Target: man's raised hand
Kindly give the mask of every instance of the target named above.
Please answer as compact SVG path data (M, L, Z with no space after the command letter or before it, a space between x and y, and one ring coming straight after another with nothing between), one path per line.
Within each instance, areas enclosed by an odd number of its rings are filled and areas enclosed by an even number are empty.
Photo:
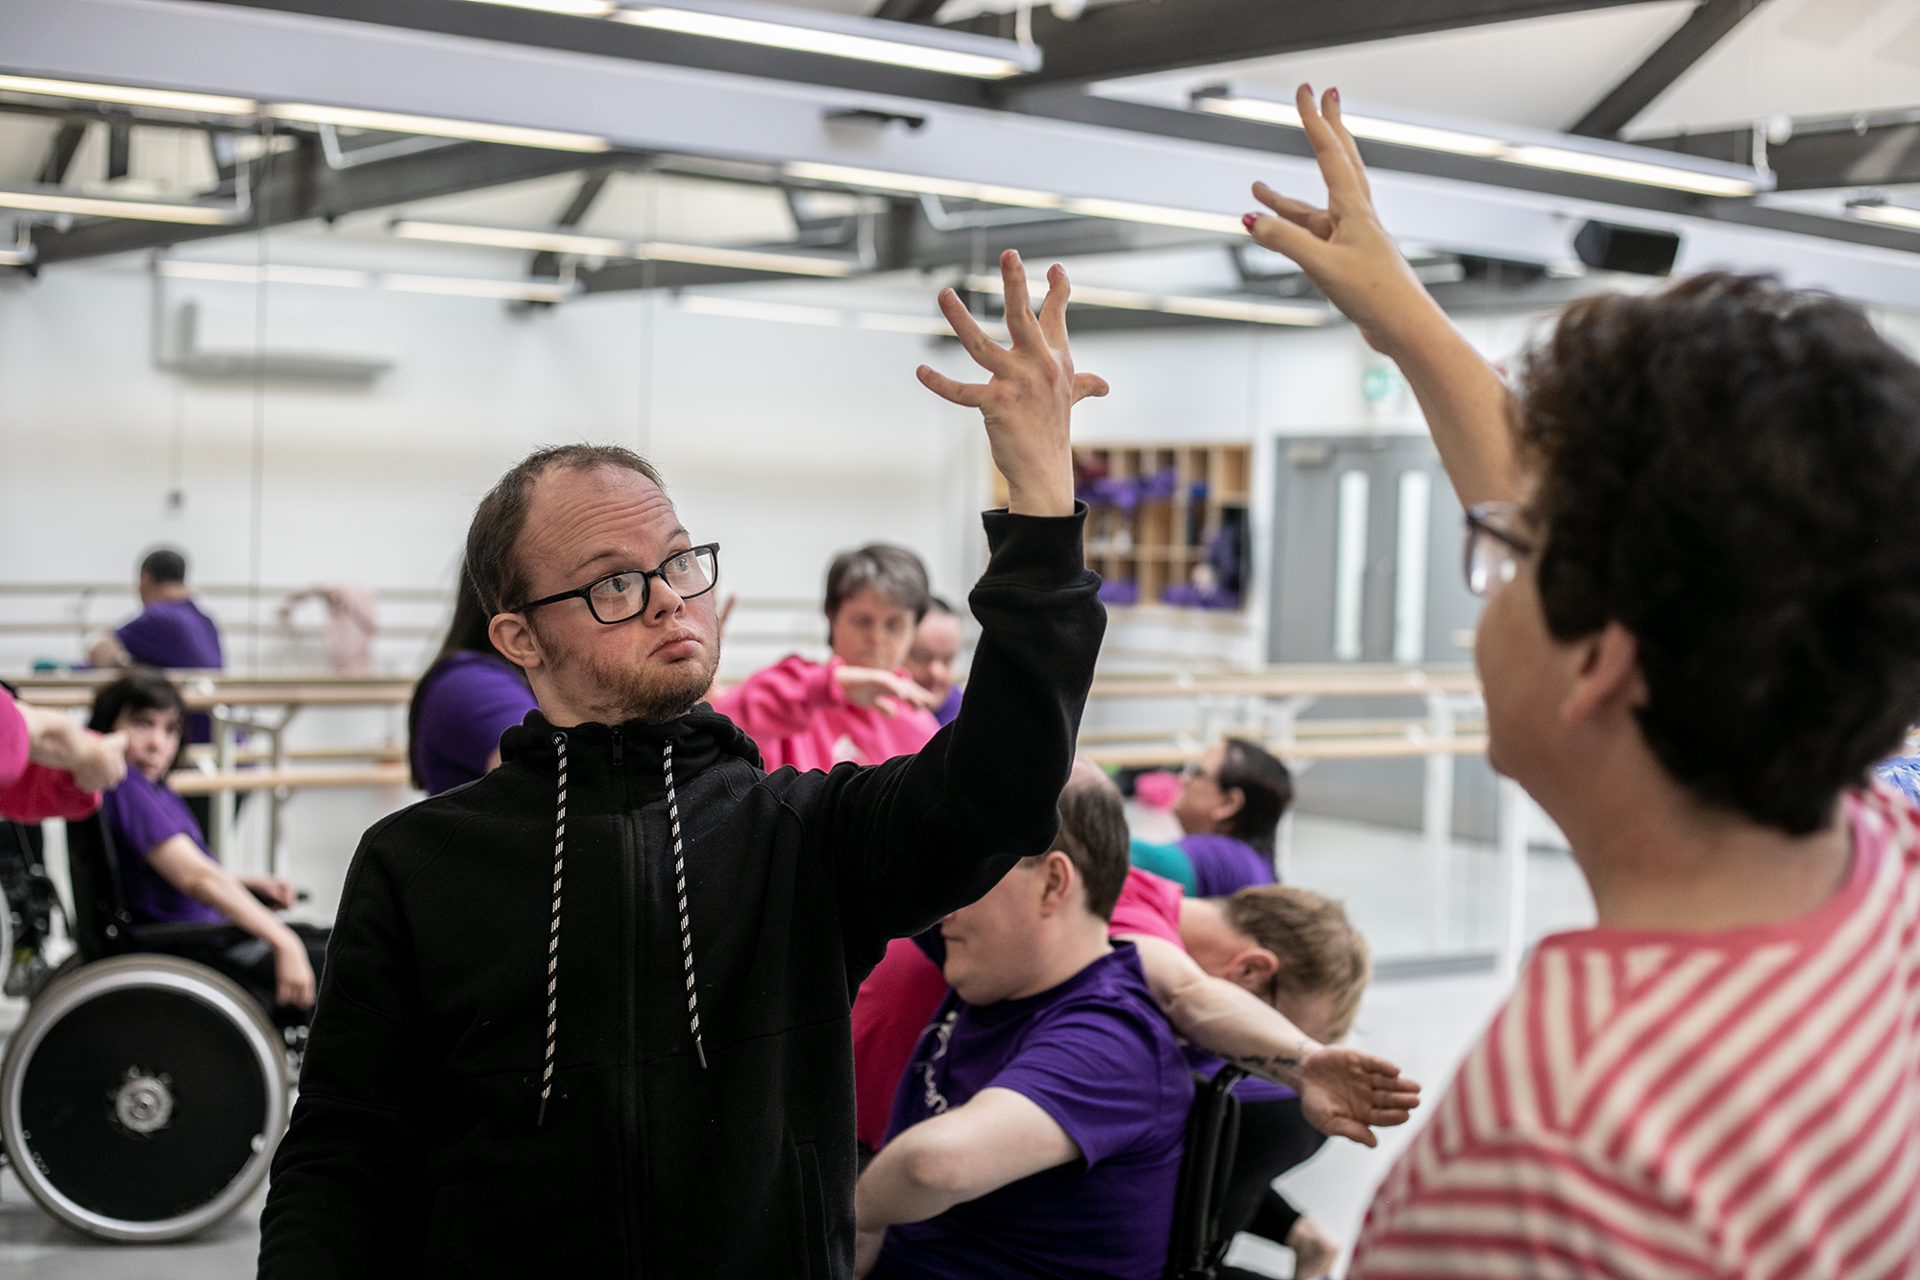
M1325 209L1283 195L1262 183L1255 183L1252 194L1278 216L1246 215L1247 230L1258 243L1297 262L1321 291L1360 328L1370 346L1394 356L1408 326L1445 319L1384 228L1373 205L1369 182L1355 142L1341 121L1338 90L1328 90L1317 106L1311 88L1303 83L1296 92L1296 106L1328 189Z
M1355 1049L1334 1046L1317 1050L1305 1060L1300 1092L1303 1116L1316 1128L1329 1135L1343 1137L1370 1147L1378 1145L1370 1127L1405 1124L1419 1101L1420 1085L1400 1074L1396 1066Z
M1070 516L1074 509L1072 462L1069 434L1071 407L1086 396L1105 396L1109 385L1096 375L1074 372L1065 320L1070 287L1064 269L1057 264L1048 271L1048 292L1038 318L1032 312L1024 267L1018 253L1008 249L1000 258L1010 350L989 339L952 288L941 291L938 304L969 355L992 376L986 384L958 382L922 364L916 372L923 384L948 401L982 411L994 462L1009 483L1009 511L1022 515Z

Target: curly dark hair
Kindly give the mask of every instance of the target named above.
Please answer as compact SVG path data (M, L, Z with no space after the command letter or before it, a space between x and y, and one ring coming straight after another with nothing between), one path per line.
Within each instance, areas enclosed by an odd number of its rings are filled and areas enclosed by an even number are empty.
M1920 367L1877 334L1860 310L1831 296L1790 290L1772 277L1706 273L1646 296L1592 296L1569 307L1548 339L1528 354L1519 378L1516 441L1539 479L1527 514L1541 538L1537 580L1547 625L1564 642L1618 622L1635 636L1648 699L1637 715L1647 743L1666 770L1700 800L1796 836L1822 828L1842 787L1862 784L1870 765L1894 751L1920 714Z

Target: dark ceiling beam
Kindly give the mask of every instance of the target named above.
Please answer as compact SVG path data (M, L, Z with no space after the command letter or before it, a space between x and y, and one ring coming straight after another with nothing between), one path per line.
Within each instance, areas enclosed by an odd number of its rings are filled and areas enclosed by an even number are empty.
M1820 190L1855 187L1876 187L1920 183L1920 113L1901 113L1911 117L1856 128L1849 123L1829 122L1801 123L1785 141L1766 143L1762 149L1780 190ZM1754 129L1745 128L1636 140L1636 144L1747 164L1755 155Z
M617 170L613 168L599 168L585 174L568 205L556 221L556 228L569 229L577 227L586 216L608 182ZM528 276L538 278L558 277L560 270L560 256L550 251L540 251L532 256L528 269Z
M919 24L930 24L946 0L883 0L870 16L879 19Z
M1596 103L1570 130L1572 134L1602 138L1616 138L1623 129L1766 0L1705 0L1666 41Z
M1179 0L1132 0L1090 8L1074 21L1062 21L1044 6L1032 11L1033 38L1045 54L1041 71L1006 82L1011 86L1076 83L1535 18L1617 7L1635 0ZM993 35L1010 35L1011 17L990 14L953 28Z
M74 157L85 136L86 124L81 121L66 120L61 122L50 142L36 181L48 185L59 185L64 183Z
M213 0L234 6L305 14L499 42L830 87L976 106L992 104L997 92L993 86L970 78L658 30L622 23L465 0Z
M239 224L205 226L116 219L78 219L64 232L48 222L34 226L37 265L151 249L316 218L328 219L353 212L579 170L587 160L581 154L471 142L342 170L329 169L315 139L307 135L299 148L253 162L254 179L250 217ZM211 195L233 199L232 187ZM593 162L605 165L608 157L600 155Z

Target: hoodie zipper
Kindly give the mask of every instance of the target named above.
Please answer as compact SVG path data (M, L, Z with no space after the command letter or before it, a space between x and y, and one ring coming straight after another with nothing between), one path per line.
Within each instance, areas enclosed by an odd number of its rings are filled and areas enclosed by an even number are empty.
M636 981L637 933L642 924L639 904L638 869L642 852L637 823L632 820L630 791L624 768L624 730L616 726L611 731L611 754L621 833L619 878L624 909L621 927L621 988L625 1043L620 1102L625 1151L631 1174L629 1193L624 1199L630 1275L644 1275L640 1243L645 1235L635 1220L644 1207L647 1177L638 1103L639 1076L637 1034L637 985Z

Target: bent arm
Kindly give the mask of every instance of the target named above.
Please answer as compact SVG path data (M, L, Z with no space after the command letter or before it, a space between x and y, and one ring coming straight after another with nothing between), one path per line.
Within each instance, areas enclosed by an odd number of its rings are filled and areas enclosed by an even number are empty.
M15 703L30 735L29 760L33 763L72 774L76 785L88 792L114 787L125 775L124 752L127 738L120 734L103 736L81 728L61 712L22 703Z
M177 890L196 901L215 908L248 933L275 946L299 943L297 935L267 909L239 879L206 856L185 834L175 834L145 854L149 865Z
M1185 951L1158 937L1130 934L1117 936L1135 944L1141 966L1157 1005L1180 1035L1200 1048L1264 1078L1301 1091L1304 1086L1303 1068L1308 1057L1323 1047L1268 1004L1229 981L1208 975Z
M1036 1103L1012 1089L985 1087L963 1106L904 1130L880 1152L857 1183L855 1200L857 1227L861 1232L878 1231L897 1223L918 1222L1039 1172L1080 1159L1080 1149L1053 1118Z

